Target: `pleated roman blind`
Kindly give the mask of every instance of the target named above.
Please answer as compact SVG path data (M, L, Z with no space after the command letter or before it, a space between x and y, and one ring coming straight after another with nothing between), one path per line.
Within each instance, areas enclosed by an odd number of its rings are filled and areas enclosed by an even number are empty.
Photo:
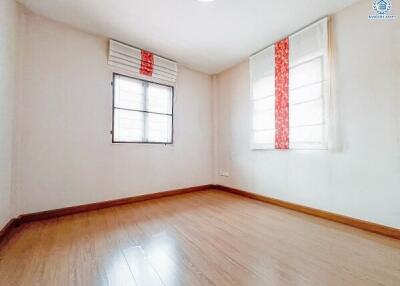
M108 64L131 73L147 76L156 79L168 82L175 83L177 76L177 63L159 56L153 54L153 53L129 46L114 40L110 40L109 45L109 51Z
M328 134L330 84L329 75L328 18L326 18L278 42L250 58L251 89L253 109L252 144L253 149L326 149L328 145Z

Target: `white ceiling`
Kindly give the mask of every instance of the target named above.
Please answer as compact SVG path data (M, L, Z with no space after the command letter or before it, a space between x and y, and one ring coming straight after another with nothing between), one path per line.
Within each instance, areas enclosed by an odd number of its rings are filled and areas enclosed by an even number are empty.
M308 24L324 16L342 9L359 0L216 0L210 3L205 3L194 0L17 0L36 13L92 33L116 39L153 52L172 59L191 68L210 74L216 74L242 61L253 53Z

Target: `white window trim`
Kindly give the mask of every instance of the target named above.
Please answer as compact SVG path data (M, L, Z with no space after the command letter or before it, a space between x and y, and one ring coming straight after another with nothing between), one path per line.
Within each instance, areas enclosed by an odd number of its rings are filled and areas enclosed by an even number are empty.
M138 77L134 77L123 74L118 73L114 72L113 75L112 87L113 93L112 118L111 141L112 144L144 144L167 145L174 145L174 106L175 90L175 86L169 85L155 81L151 81ZM136 80L142 82L142 84L148 86L144 90L144 97L145 105L147 104L147 91L149 84L152 84L164 86L171 88L172 94L171 102L172 106L171 114L162 114L167 116L171 116L171 141L167 142L157 142L147 141L146 134L147 130L145 125L144 127L143 136L141 141L119 141L115 140L115 116L114 111L119 108L115 106L115 99L116 77L124 77ZM159 114L156 112L151 112L145 111L146 105L143 111L145 118L148 113ZM142 124L146 125L148 120L144 119ZM136 111L135 109L131 111Z

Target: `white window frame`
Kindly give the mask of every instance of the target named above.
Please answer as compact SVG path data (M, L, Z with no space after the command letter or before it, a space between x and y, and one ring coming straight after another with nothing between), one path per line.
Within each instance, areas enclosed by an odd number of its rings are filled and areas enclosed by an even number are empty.
M117 144L124 143L147 144L152 144L173 145L174 141L174 92L174 86L151 81L140 78L133 77L122 74L117 73L113 73L112 92L113 99L112 108L112 131L111 129L112 142ZM115 135L115 109L137 112L142 112L145 116L143 121L144 127L144 132L142 140L138 141L122 141L116 140ZM145 105L143 109L138 110L134 109L120 108L115 105L115 98L116 94L115 90L116 86L116 77L119 77L131 79L141 82L143 84L144 92L144 99ZM171 88L171 113L163 113L148 111L146 109L146 104L148 96L148 88L150 84L163 86ZM146 136L147 132L147 114L156 114L171 117L171 132L170 141L157 142L158 141L149 141Z

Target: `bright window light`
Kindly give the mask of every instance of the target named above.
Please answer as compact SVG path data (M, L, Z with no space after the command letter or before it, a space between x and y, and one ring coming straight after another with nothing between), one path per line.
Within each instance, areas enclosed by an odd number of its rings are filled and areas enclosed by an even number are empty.
M173 87L154 83L119 75L115 75L114 82L113 133L113 142L118 143L155 143L172 144L173 109Z

